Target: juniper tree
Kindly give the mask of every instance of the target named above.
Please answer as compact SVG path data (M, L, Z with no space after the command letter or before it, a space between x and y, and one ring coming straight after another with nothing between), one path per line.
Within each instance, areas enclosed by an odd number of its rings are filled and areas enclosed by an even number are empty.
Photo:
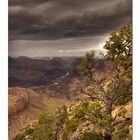
M113 109L113 105L115 105L121 97L125 97L131 95L132 79L132 75L131 77L132 71L132 31L131 26L123 26L123 27L118 30L119 31L113 32L111 33L109 38L106 42L104 49L106 49L106 54L102 54L104 59L104 60L108 62L108 68L105 72L101 73L96 72L95 70L91 72L94 68L94 62L88 61L84 61L84 63L81 63L80 67L85 69L79 69L82 70L87 71L93 74L91 74L87 76L92 76L92 80L89 85L85 88L81 87L82 92L90 97L90 99L95 100L101 101L104 106L106 114L111 116L112 111ZM112 133L113 119L112 117L109 121L108 132L106 140L112 139ZM88 60L88 56L90 56L91 53L87 54L85 60ZM91 65L90 69L89 71L88 65ZM96 59L92 56L92 60ZM93 51L92 54L94 54Z

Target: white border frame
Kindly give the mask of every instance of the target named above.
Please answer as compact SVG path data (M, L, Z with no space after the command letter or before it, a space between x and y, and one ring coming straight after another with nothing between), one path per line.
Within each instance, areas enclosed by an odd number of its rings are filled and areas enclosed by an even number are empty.
M0 69L0 139L3 140L8 140L8 0L1 0L0 3L0 36Z
M139 140L140 138L140 1L138 0L133 0L133 140Z
M8 0L0 0L0 46L0 139L3 140L8 140ZM140 13L140 0L133 0L133 140L139 140L140 138L140 92Z

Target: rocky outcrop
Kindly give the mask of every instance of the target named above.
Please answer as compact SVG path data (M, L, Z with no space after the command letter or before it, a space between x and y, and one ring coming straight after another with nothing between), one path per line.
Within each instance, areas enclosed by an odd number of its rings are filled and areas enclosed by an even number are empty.
M9 102L8 106L9 112L9 139L10 139L15 135L21 131L19 130L21 130L27 127L31 123L35 120L37 115L41 108L42 110L45 106L42 101L42 97L37 93L34 91L30 89L21 88L15 87L11 88L9 88L9 96L8 98Z
M16 115L21 111L25 109L28 105L29 101L29 97L26 89L12 88L10 88L9 91L9 98L8 96L9 100L8 98L9 102L8 109L9 113L9 117Z
M31 105L34 100L38 100L39 102L40 97L41 99L40 95L33 91L34 90L28 89L15 87L13 88L9 88L9 98L8 96L9 103L8 107L9 113L9 117L15 116L19 114L19 113L23 111L27 108L30 103Z

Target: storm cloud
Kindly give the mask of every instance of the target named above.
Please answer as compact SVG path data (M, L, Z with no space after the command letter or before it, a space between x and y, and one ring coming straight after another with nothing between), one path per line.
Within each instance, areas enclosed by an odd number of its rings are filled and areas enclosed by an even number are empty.
M41 48L39 42L45 41L44 47L48 48L50 46L46 43L51 42L50 48L54 43L54 48L58 49L66 49L71 50L72 46L80 45L84 37L86 41L89 41L89 38L93 39L92 43L97 45L97 38L99 37L101 38L100 42L104 41L106 36L107 38L107 34L123 25L131 24L132 12L132 4L131 0L23 0L9 0L9 36L10 46L14 46L18 47L17 45L20 41L24 42L23 46L25 46L25 40L33 44L27 47L34 48L34 41L40 41L36 44L38 44L38 48ZM61 48L57 47L57 42L63 42ZM80 43L73 44L77 38L77 40ZM66 40L71 40L71 42ZM71 43L71 48L70 46Z

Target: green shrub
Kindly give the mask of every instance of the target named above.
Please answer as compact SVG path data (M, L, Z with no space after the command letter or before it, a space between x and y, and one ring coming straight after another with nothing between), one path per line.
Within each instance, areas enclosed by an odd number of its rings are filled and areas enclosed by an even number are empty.
M83 139L81 140L103 140L101 137L94 133L92 133L88 132L90 133L85 133Z
M128 94L123 96L122 96L118 99L117 103L119 104L117 105L123 105L132 100L132 94Z
M16 135L16 137L12 140L25 140L25 138L24 134L20 134Z

